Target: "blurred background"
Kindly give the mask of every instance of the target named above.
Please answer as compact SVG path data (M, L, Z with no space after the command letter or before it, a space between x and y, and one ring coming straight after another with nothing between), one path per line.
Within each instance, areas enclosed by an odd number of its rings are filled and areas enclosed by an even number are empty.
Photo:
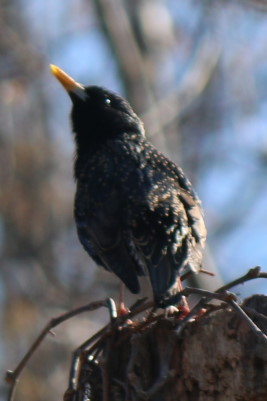
M57 81L49 73L49 63L57 64L81 83L105 86L127 97L137 113L144 118L148 138L159 148L186 171L203 202L208 233L205 268L217 271L216 279L210 278L204 285L211 288L244 274L250 268L258 264L267 270L267 36L267 6L264 1L196 0L179 1L175 0L0 0L0 117L0 180L1 184L0 237L1 266L0 287L0 319L1 323L0 356L1 378L7 368L13 370L35 337L50 318L80 305L109 296L117 298L118 280L95 266L78 242L73 219L73 200L75 188L72 176L73 144L69 122L70 100ZM55 330L57 336L46 339L22 375L17 394L20 401L61 399L67 383L71 351L109 320L107 311L101 309L95 313L86 313L63 324ZM236 289L241 298L254 293L267 293L266 281L256 280ZM6 398L6 385L1 381L1 400Z

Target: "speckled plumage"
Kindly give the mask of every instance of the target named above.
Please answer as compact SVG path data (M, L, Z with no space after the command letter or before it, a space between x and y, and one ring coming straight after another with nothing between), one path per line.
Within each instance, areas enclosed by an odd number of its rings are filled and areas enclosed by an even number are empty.
M146 139L142 123L125 100L103 88L95 87L85 87L86 99L84 100L70 93L73 102L72 119L77 151L74 172L77 183L77 190L75 200L75 218L79 239L85 249L97 263L118 276L134 294L140 290L138 276L148 274L151 282L155 300L158 305L164 304L169 296L178 291L176 280L182 271L188 267L195 271L199 271L206 234L199 198L193 190L183 171L159 152Z

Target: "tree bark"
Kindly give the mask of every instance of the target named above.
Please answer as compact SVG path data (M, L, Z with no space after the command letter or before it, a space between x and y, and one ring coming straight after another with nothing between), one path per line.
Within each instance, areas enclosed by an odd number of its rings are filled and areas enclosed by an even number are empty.
M180 334L178 334L179 320L173 317L167 318L163 317L146 327L140 322L120 328L106 340L102 355L98 358L98 362L88 361L88 354L83 354L78 380L78 389L73 400L85 399L85 389L87 397L91 401L137 401L141 400L162 401L242 401L267 401L267 343L253 332L246 322L233 311L228 308L214 311L198 317L195 321L189 322ZM248 312L253 320L263 332L267 332L267 296L255 295L244 302L243 306L259 312L257 318L254 313Z

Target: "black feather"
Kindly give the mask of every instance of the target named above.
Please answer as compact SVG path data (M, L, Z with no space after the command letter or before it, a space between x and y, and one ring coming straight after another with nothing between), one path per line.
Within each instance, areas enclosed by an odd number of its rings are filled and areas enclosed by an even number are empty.
M139 284L138 275L149 274L156 302L160 305L161 300L178 291L175 280L186 267L195 271L199 271L206 234L199 198L193 190L183 171L154 148L145 138L143 124L125 100L103 88L95 87L85 87L87 96L85 100L73 98L72 120L77 150L74 172L77 183L77 189L75 201L75 217L79 239L86 250L96 262L117 275L133 293L139 292Z

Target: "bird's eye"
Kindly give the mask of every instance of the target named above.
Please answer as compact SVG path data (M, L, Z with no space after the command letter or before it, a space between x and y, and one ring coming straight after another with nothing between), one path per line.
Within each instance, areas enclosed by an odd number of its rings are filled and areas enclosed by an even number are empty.
M105 100L104 100L106 105L110 105L111 104L111 100L109 98L105 98Z

